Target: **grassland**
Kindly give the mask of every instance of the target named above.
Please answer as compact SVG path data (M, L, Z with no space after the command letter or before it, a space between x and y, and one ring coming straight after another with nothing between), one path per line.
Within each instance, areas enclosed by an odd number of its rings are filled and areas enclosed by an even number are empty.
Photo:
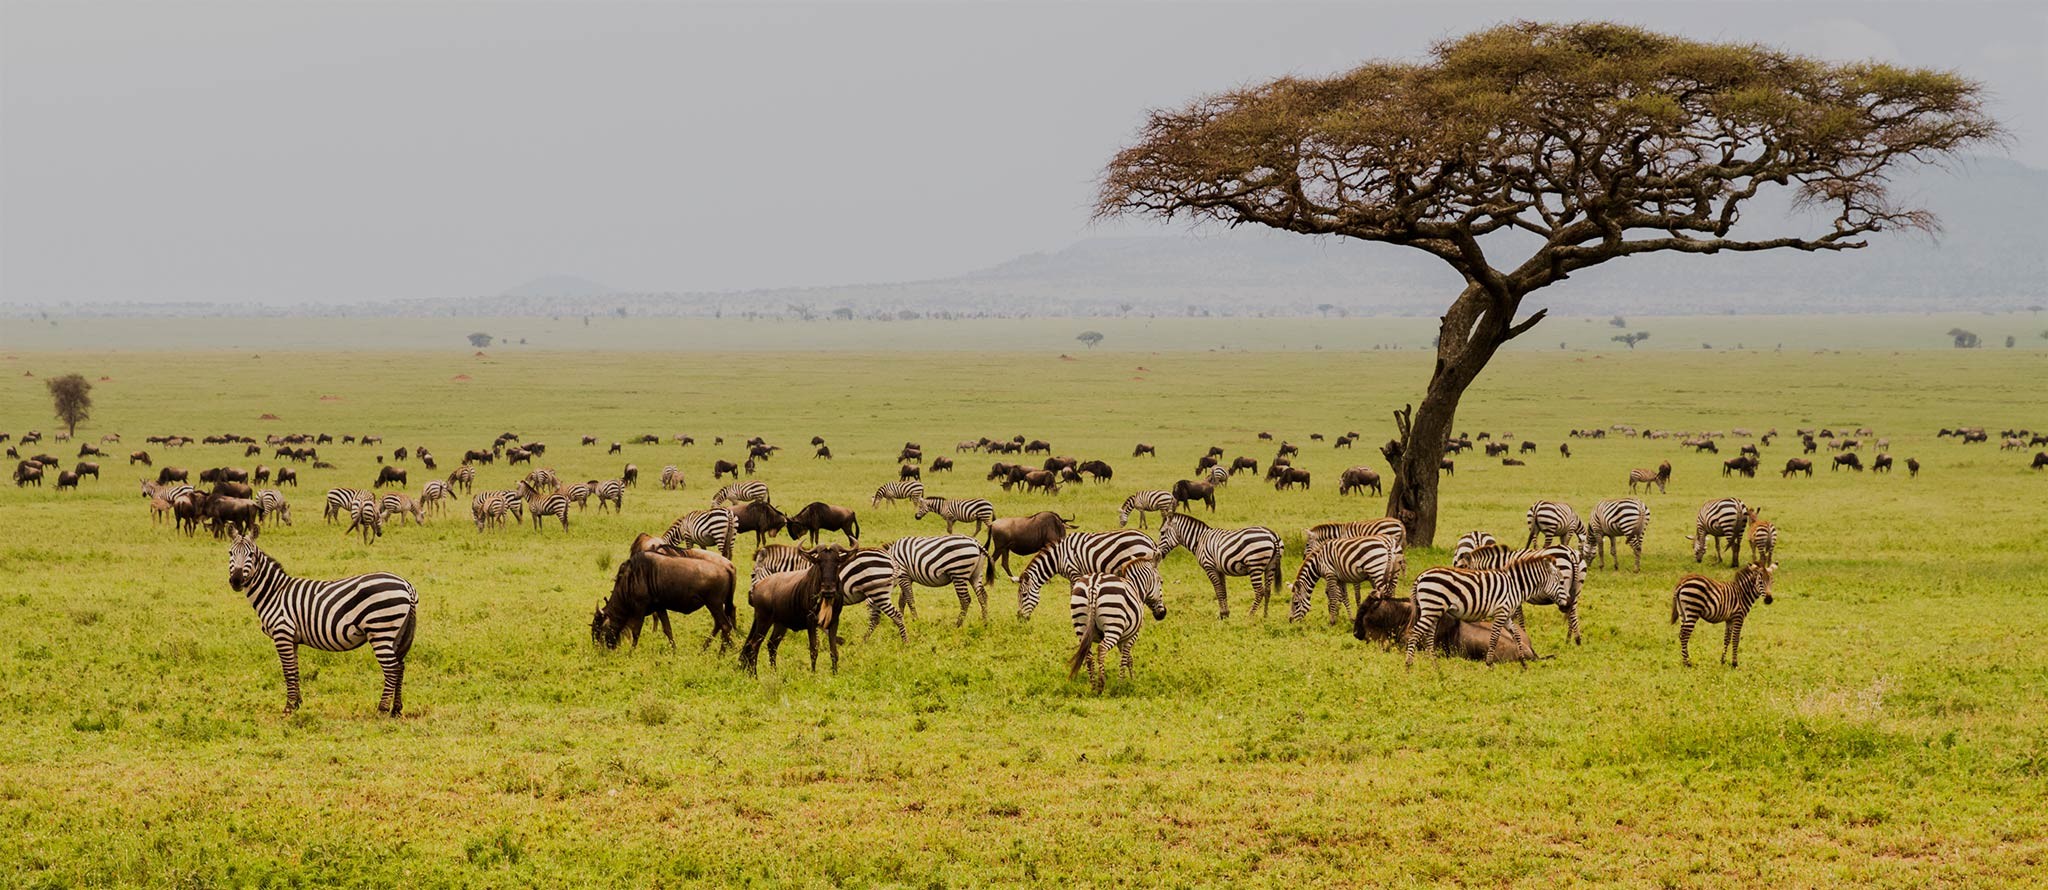
M1444 528L1514 532L1531 499L1562 496L1583 508L1621 491L1626 468L1673 460L1671 493L1650 496L1654 522L1642 574L1600 573L1588 584L1585 645L1567 647L1555 612L1531 613L1535 645L1555 657L1524 670L1400 659L1317 621L1216 617L1206 584L1184 553L1167 561L1169 619L1145 629L1135 677L1096 699L1062 670L1073 640L1059 609L1017 623L1013 584L995 586L989 622L953 628L951 592L921 591L910 643L852 633L839 674L810 674L786 644L782 669L748 679L727 655L697 653L704 617L680 621L681 649L593 650L586 623L627 540L709 500L709 464L748 434L791 446L761 470L780 501L858 504L869 542L938 529L866 502L906 438L947 454L957 439L1022 432L1117 466L1115 485L1070 487L1055 498L999 494L971 461L926 481L936 494L991 495L1006 513L1053 507L1099 529L1127 491L1180 479L1209 444L1267 459L1260 429L1300 443L1317 488L1285 494L1241 480L1220 492L1217 522L1281 528L1296 560L1303 526L1379 514L1382 503L1334 493L1340 468L1381 459L1306 441L1354 428L1375 444L1428 372L1423 351L1377 352L1078 352L1065 345L996 354L677 352L44 352L12 333L0 362L0 430L52 429L40 378L75 370L99 381L85 441L118 430L132 449L150 432L372 432L451 457L508 429L551 444L546 462L570 478L613 477L621 460L575 444L579 435L695 434L700 446L627 446L646 478L620 517L574 514L571 529L477 531L461 517L394 529L368 547L319 522L319 492L372 479L375 448L322 447L338 469L306 472L293 527L267 529L261 544L297 573L324 577L382 567L411 577L423 595L404 720L374 718L377 676L368 653L306 653L306 708L286 719L275 658L226 576L225 545L154 528L119 458L81 492L1 489L0 692L0 883L19 887L117 885L1328 885L1985 886L2030 884L2048 867L2048 507L2048 479L2014 453L1932 437L1943 424L2048 427L2042 350L1507 352L1473 390L1457 426L1527 437L1543 446L1524 469L1468 456L1447 484ZM1739 672L1715 667L1712 628L1684 670L1667 617L1671 584L1694 566L1683 538L1698 502L1730 493L1758 504L1783 527L1778 601L1751 618ZM1870 425L1925 466L1919 479L1821 471L1810 479L1723 479L1716 457L1640 440L1573 441L1573 459L1555 455L1565 429L1618 423L1686 429ZM156 449L159 465L247 465L236 448ZM1820 341L1812 328L1764 324L1753 340ZM687 492L662 492L650 480L671 461L691 475ZM813 462L802 442L828 438L839 459ZM1127 457L1139 439L1159 446L1157 462ZM1228 339L1241 325L1213 321L1205 339ZM497 465L480 482L508 485L515 472ZM1447 558L1422 549L1410 571Z

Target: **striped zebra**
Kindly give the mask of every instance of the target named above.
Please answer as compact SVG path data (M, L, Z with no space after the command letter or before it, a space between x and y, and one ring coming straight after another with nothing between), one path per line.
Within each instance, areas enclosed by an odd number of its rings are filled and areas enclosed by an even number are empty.
M1663 461L1657 469L1638 468L1630 470L1628 479L1631 494L1635 494L1639 485L1646 491L1650 485L1655 485L1660 493L1664 493L1671 473L1670 461Z
M274 516L283 524L287 526L292 525L289 504L281 493L274 489L265 489L258 494L258 501L259 507L266 516Z
M569 509L571 504L569 496L560 489L534 500L531 504L531 517L537 532L542 529L545 517L554 516L558 518L564 531L568 528Z
M750 502L768 503L770 498L767 485L759 481L744 481L727 485L714 495L713 501L714 505Z
M1549 546L1555 538L1558 543L1568 546L1575 546L1585 531L1584 523L1576 512L1569 504L1547 500L1539 500L1533 504L1525 514L1525 520L1529 529L1529 536L1524 548L1534 548L1540 533L1544 546Z
M1758 599L1767 605L1773 602L1771 587L1777 565L1753 563L1740 569L1728 584L1697 574L1688 575L1679 581L1672 598L1671 621L1680 625L1679 636L1682 663L1689 668L1689 641L1698 620L1726 624L1722 661L1732 668L1738 666L1741 629L1748 613Z
M897 566L898 603L903 610L913 612L912 585L954 588L959 599L960 612L956 620L956 627L962 626L974 599L978 596L983 620L987 621L987 591L981 578L991 557L973 537L949 534L941 536L900 538L885 549Z
M958 522L974 522L974 535L979 535L987 524L995 520L995 509L990 501L980 498L953 500L937 497L927 497L918 500L913 519L920 520L926 515L937 514L945 521L947 533L951 534Z
M1640 573L1642 551L1651 510L1642 501L1632 498L1602 500L1596 507L1587 526L1585 547L1589 558L1597 559L1599 565L1605 565L1607 554L1611 548L1613 556L1613 569L1619 570L1619 542L1611 539L1624 538L1634 553L1636 572Z
M439 480L432 480L425 485L418 501L423 511L443 512L446 508L445 501L453 499L453 490L446 482Z
M1390 517L1358 522L1321 523L1305 530L1304 554L1313 550L1324 542L1338 538L1376 536L1387 538L1397 550L1405 550L1406 527L1398 520Z
M1129 575L1124 569L1136 560L1145 560L1147 570L1139 573L1141 577L1132 579L1147 589L1158 586L1156 571L1158 552L1152 538L1136 530L1072 533L1041 549L1026 567L1019 580L1019 620L1028 620L1038 605L1041 588L1056 574L1071 581L1083 575L1110 572Z
M323 519L331 524L341 517L353 518L356 514L357 505L366 501L375 504L377 499L373 493L358 489L342 487L337 487L326 492Z
M475 474L474 468L465 464L454 469L448 476L447 485L451 492L458 487L466 494L472 491Z
M899 573L897 565L887 552L876 548L860 548L848 552L840 567L840 600L842 605L850 605L865 600L869 607L869 627L863 638L864 643L874 633L885 615L893 622L902 641L907 643L907 629L903 614L891 600ZM799 547L775 544L756 551L751 579L756 580L773 573L808 570L811 565Z
M562 493L573 503L577 506L580 512L587 509L589 500L599 484L595 479L584 482L572 484L562 489Z
M871 499L871 508L886 500L892 503L902 500L921 502L926 496L924 486L918 480L904 480L885 484L877 488Z
M695 545L714 548L727 559L731 559L733 544L736 532L737 519L733 510L726 507L715 507L707 509L692 511L678 518L663 534L663 539L670 544L679 547Z
M1567 545L1552 545L1539 549L1509 549L1497 545L1476 550L1470 556L1470 567L1477 569L1499 569L1519 559L1538 554L1554 561L1559 574L1556 586L1546 590L1530 592L1525 602L1534 605L1555 605L1566 618L1569 638L1575 646L1582 642L1578 612L1578 605L1585 577L1585 559L1582 551ZM1515 616L1516 624L1527 630L1519 607Z
M683 473L676 465L667 465L661 470L660 479L660 484L663 489L669 490L687 489Z
M1130 495L1122 504L1119 517L1119 528L1126 527L1133 512L1138 514L1141 529L1147 527L1145 513L1156 512L1163 516L1176 512L1178 502L1170 490L1141 490Z
M1229 471L1220 465L1210 467L1206 475L1206 481L1215 486L1226 486L1230 477Z
M1308 614L1317 582L1325 582L1330 624L1338 624L1350 601L1344 586L1370 584L1372 599L1391 598L1405 568L1404 552L1383 535L1329 539L1305 554L1291 588L1289 621L1300 621ZM1362 606L1366 599L1362 590L1357 602Z
M390 493L382 496L378 502L379 521L394 515L399 515L402 521L409 516L415 525L424 525L424 511L417 501L408 495L401 493Z
M404 663L416 631L418 594L411 584L396 575L378 572L329 581L292 578L279 563L259 549L253 539L237 534L230 544L229 581L232 589L243 593L260 618L263 630L272 640L280 660L286 688L285 714L295 712L301 703L297 650L302 644L326 651L349 651L369 642L385 676L378 711L396 717L401 715Z
M555 471L551 468L537 468L532 471L521 481L520 490L529 500L537 500L560 487L560 481Z
M360 530L364 544L370 543L373 533L377 538L382 536L383 517L378 500L374 498L367 498L351 505L351 522L344 535Z
M1118 575L1097 573L1085 575L1073 581L1070 596L1070 616L1077 639L1077 648L1070 661L1070 680L1086 665L1091 675L1091 688L1097 695L1104 691L1107 654L1113 649L1119 652L1120 676L1129 680L1134 670L1133 647L1144 623L1140 603L1149 608L1156 620L1163 620L1167 614L1163 598L1156 592L1146 590Z
M1777 537L1777 529L1774 523L1762 520L1758 515L1760 508L1752 508L1747 511L1747 519L1750 525L1749 538L1753 561L1759 564L1769 565L1775 563L1775 545Z
M1176 548L1185 548L1194 556L1215 590L1220 618L1229 618L1226 584L1226 576L1248 576L1254 592L1253 615L1281 585L1283 543L1279 534L1270 528L1255 526L1238 529L1217 529L1191 516L1173 513L1162 517L1157 537L1158 551L1162 559Z
M1455 546L1451 565L1460 568L1471 568L1471 555L1479 549L1498 546L1498 540L1492 535L1484 531L1475 530L1460 537Z
M1730 568L1739 565L1739 552L1748 516L1747 509L1741 500L1736 498L1723 498L1706 502L1697 513L1695 535L1687 539L1693 546L1696 564L1703 561L1708 539L1712 537L1718 565L1724 538L1729 548Z
M598 509L603 513L607 503L613 504L615 512L623 513L623 502L626 486L622 479L613 479L601 483L597 488Z
M485 491L472 496L472 508L473 518L479 533L483 532L487 526L503 525L510 510L510 501L505 492L499 491Z
M1541 554L1518 559L1498 569L1464 569L1446 566L1426 570L1416 577L1411 595L1416 614L1406 636L1406 664L1411 667L1420 641L1435 639L1436 624L1443 615L1466 621L1488 620L1492 623L1485 663L1492 665L1500 635L1529 595L1554 589L1558 582L1557 562Z

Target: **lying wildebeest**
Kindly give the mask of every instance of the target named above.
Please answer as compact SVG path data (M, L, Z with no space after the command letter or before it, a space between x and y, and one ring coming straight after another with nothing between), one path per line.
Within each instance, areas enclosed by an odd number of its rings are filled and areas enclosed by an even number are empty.
M1785 478L1796 473L1804 472L1809 478L1813 473L1812 461L1802 458L1792 458L1787 460L1780 478Z
M1842 466L1847 466L1856 471L1861 472L1864 468L1858 455L1852 452L1835 455L1832 461L1831 470L1839 470Z
M1094 482L1105 482L1113 479L1113 468L1105 462L1100 460L1087 460L1077 465L1077 472L1088 473Z
M1379 640L1384 647L1401 644L1414 620L1415 612L1412 600L1370 597L1360 604L1354 619L1354 637L1360 640ZM1490 624L1453 620L1441 620L1437 623L1433 644L1438 652L1476 661L1485 661L1490 633ZM1519 624L1506 628L1495 659L1511 662L1539 659Z
M1276 490L1283 490L1297 485L1303 489L1311 488L1311 471L1290 467L1284 467L1275 481L1274 486Z
M1178 509L1186 509L1193 501L1203 501L1213 514L1216 508L1213 484L1207 482L1183 479L1176 482L1172 490Z
M993 581L996 562L1000 559L1004 574L1012 581L1018 580L1011 568L1008 557L1012 554L1027 557L1035 555L1043 548L1064 538L1067 532L1078 527L1074 520L1062 517L1051 511L1042 511L1029 516L998 518L990 523L986 547L990 555L987 580Z
M817 546L821 531L836 531L846 534L849 547L857 547L860 531L857 513L855 509L814 501L795 514L787 517L786 528L793 541L808 534L811 545Z
M740 478L740 467L731 461L717 460L714 463L714 480L728 474L736 479Z
M1360 465L1345 469L1341 474L1339 492L1340 496L1350 494L1355 491L1363 491L1370 490L1373 495L1382 494L1382 483L1380 475L1374 470Z
M899 467L899 479L917 479L921 478L921 469L915 465L904 464Z
M1501 459L1502 466L1526 466L1525 462L1515 458L1509 457L1505 457Z
M751 674L757 674L758 651L766 638L771 669L776 666L779 643L787 630L802 630L808 632L812 671L816 668L819 630L825 630L834 673L838 665L838 627L840 619L840 567L848 551L836 545L827 545L801 554L810 566L803 570L771 574L750 584L748 599L754 613L752 625L739 657L741 665Z
M734 508L735 523L734 534L752 531L756 536L756 548L765 546L768 537L780 532L786 527L789 518L768 502L750 501Z
M130 466L139 462L146 466L153 466L153 459L147 450L139 450L131 453L129 457Z
M92 476L97 481L100 477L100 465L95 462L79 461L72 472L78 477Z
M953 470L955 466L954 461L950 458L941 456L934 458L930 465L930 469L934 472L949 472Z
M630 637L635 648L644 620L652 615L674 649L674 638L667 612L672 611L687 615L702 607L710 612L714 624L701 649L707 650L713 638L721 639L721 653L729 649L736 626L735 598L737 571L732 562L715 553L703 550L674 548L644 534L640 537L654 542L641 550L641 543L618 568L611 596L594 611L591 627L592 640L614 650L623 631Z
M387 465L381 467L372 488L380 488L388 484L404 487L408 484L408 475L405 469Z
M77 457L98 456L102 457L106 456L104 451L88 443L82 443L79 448Z
M1133 452L1132 457L1149 456L1157 457L1155 446L1145 443L1137 443Z

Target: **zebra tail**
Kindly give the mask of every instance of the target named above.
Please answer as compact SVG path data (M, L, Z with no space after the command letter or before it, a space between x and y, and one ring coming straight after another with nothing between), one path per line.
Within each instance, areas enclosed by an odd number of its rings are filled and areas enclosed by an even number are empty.
M1672 596L1670 616L1670 623L1675 624L1679 617L1679 607L1680 593L1675 590Z
M1085 665L1090 652L1101 640L1101 632L1096 620L1095 602L1090 601L1087 617L1088 624L1070 661L1070 679L1074 678Z
M407 656L415 638L418 607L416 598L413 608L408 614L395 647L397 657L402 660Z

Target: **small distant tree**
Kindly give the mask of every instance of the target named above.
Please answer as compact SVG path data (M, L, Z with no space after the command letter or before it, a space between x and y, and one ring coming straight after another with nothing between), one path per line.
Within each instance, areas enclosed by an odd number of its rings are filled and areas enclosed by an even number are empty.
M1327 318L1330 312L1335 308L1333 304L1323 303L1315 307L1322 316Z
M1638 331L1615 336L1611 338L1612 341L1625 343L1632 350L1637 343L1649 339L1650 333L1646 331Z
M2028 311L2037 315L2044 311L2044 306L2040 305L2032 305L2027 307Z
M78 422L88 419L92 404L90 393L92 386L83 376L76 373L48 379L46 385L53 399L55 416L66 424L69 433L74 434Z
M1121 302L1116 305L1120 314L1127 315L1131 312L1134 307L1134 304L1127 302Z
M469 343L474 347L480 349L487 348L493 344L494 337L487 333L477 332L469 334L467 338Z
M1625 328L1628 324L1623 316L1617 315L1610 319L1608 323L1612 326L1618 328Z
M1978 348L1981 344L1979 334L1959 328L1950 328L1946 335L1951 337L1955 348L1962 349Z
M1076 339L1084 343L1088 348L1092 349L1104 339L1104 335L1097 331L1089 330L1091 331L1085 331L1078 335Z
M852 320L854 316L854 312L851 308L842 306L832 310L832 315L835 319L842 320Z
M2008 349L2016 347L2016 337L2012 335L2008 335L2005 341L2005 345Z

